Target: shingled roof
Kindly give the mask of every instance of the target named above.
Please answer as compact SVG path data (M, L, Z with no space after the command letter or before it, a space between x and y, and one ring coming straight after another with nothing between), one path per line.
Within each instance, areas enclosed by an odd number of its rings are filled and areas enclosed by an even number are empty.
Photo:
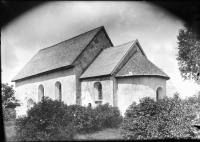
M171 78L167 75L160 69L150 61L146 58L148 57L143 56L142 53L138 52L136 52L130 59L116 75L116 77L133 76L147 75L154 76L159 76L163 77L167 79L169 79Z
M100 76L106 75L110 75L115 68L122 59L127 53L134 43L136 41L132 41L132 42L127 43L117 46L104 49L101 53L93 62L88 68L81 76L80 78L86 78Z
M38 52L36 54L24 67L13 79L12 81L14 81L18 80L32 76L49 71L64 67L70 66L78 56L87 46L90 42L95 36L102 28L104 29L104 27L98 27L100 28L97 28L75 37L67 40L60 43L47 48L42 49Z

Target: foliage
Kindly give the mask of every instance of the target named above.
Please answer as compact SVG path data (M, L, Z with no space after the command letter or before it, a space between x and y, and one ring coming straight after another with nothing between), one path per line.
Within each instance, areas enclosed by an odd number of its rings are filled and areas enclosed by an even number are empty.
M16 113L15 109L9 108L3 108L3 116L4 122L8 122L6 121L12 120L16 118Z
M14 94L15 92L13 88L13 85L9 86L8 83L3 83L1 84L2 98L2 106L6 108L12 108L14 109L15 107L21 105L19 104L17 99L15 99Z
M68 111L67 106L66 104L65 106L63 102L56 101L58 100L53 101L47 97L45 97L43 101L44 102L40 102L27 111L27 115L17 119L16 122L16 128L15 126L16 134L16 139L19 141L47 141L66 140L71 140L74 138L75 130L71 122L73 121L73 117Z
M196 81L194 82L200 83L200 38L194 31L189 25L184 25L184 28L179 30L179 34L177 37L178 41L178 54L177 61L178 59L179 69L181 74L184 79L192 79Z
M79 133L83 133L92 132L100 130L104 128L113 128L117 127L121 124L122 120L122 117L118 108L109 106L109 104L103 104L105 105L100 105L95 108L85 107L77 105L73 105L69 106L70 110L71 113L75 116L73 120L73 122L74 126Z
M16 113L15 109L18 105L19 106L21 105L19 104L17 99L15 99L14 94L15 92L12 85L10 86L9 87L8 83L2 83L1 85L2 97L2 101L3 117L5 122L6 122L10 120L15 118L16 117Z
M174 97L172 98L165 97L164 99L158 101L154 101L153 99L147 97L140 100L140 102L137 106L135 102L128 108L125 114L125 117L122 124L122 134L124 139L156 139L173 138L177 139L182 138L190 138L194 137L194 134L192 130L191 123L193 119L197 116L195 114L191 113L191 109L187 109L185 108L189 106L184 102L180 99L178 94L174 94Z
M77 131L77 132L81 133L79 132L87 132L93 129L93 118L92 116L93 112L92 108L87 107L89 108L87 108L79 105L72 105L68 107L70 114L74 116L73 120L73 124Z
M191 116L191 115L195 116L195 119L192 120L193 124L196 124L200 126L200 91L195 95L190 97L184 100L183 101L183 105L185 112L186 110L186 115Z
M123 119L123 118L120 113L119 109L117 107L113 107L111 106L107 103L103 105L99 105L94 109L94 113L95 119L93 119L97 122L94 122L98 125L95 127L100 128L115 128L119 127L119 126L121 123Z
M56 100L54 101L47 97L44 97L43 101L36 104L31 108L27 111L27 115L17 119L15 124L16 134L17 134L16 139L19 141L47 141L54 140L52 141L61 140L73 140L76 133L94 132L103 128L111 128L118 127L122 121L122 117L118 108L109 106L109 104L102 105L95 108L85 107L78 105L72 105L68 106L62 102Z

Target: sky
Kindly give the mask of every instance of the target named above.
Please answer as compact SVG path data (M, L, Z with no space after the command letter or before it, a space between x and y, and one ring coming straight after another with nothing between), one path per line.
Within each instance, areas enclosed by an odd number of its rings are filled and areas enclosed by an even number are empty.
M115 46L137 39L142 47L148 58L151 61L165 72L171 78L167 83L167 93L172 95L175 92L179 92L182 98L188 97L200 90L200 86L196 84L191 80L185 80L182 78L178 69L178 63L176 59L178 51L176 48L178 46L177 42L178 42L177 38L179 29L183 28L184 21L174 16L169 12L147 2L124 2L120 1L116 2L113 1L109 2L90 2L78 1L74 2L58 1L52 1L39 6L30 10L14 20L1 30L1 69L3 70L2 75L2 83L7 83L11 85L15 85L11 81L14 77L28 62L39 50L53 45L78 35L101 26L104 26L112 42Z

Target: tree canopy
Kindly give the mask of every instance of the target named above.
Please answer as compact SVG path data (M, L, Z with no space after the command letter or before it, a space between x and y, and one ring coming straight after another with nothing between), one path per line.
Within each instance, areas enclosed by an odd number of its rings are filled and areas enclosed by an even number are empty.
M1 84L2 98L2 106L6 108L16 108L14 107L21 105L17 102L19 101L14 97L15 90L14 92L13 85L9 86L9 84L7 83L4 84L4 83Z
M165 96L162 100L156 101L154 99L147 97L141 99L139 104L133 103L126 111L123 121L121 131L122 129L122 134L123 138L128 140L147 139L186 139L193 138L195 139L199 137L199 132L194 127L194 125L198 124L199 119L200 105L200 95L196 95L184 100L180 98L178 93L175 93L173 97L169 97Z
M195 32L193 28L186 24L185 23L184 28L183 28L179 30L179 34L177 37L178 41L178 45L177 50L178 48L178 53L177 57L179 68L181 75L184 79L191 79L195 80L195 82L200 84L200 38Z

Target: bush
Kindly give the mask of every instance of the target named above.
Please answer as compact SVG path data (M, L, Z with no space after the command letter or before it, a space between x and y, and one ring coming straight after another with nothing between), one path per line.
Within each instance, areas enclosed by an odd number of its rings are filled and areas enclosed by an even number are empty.
M94 115L95 119L94 119L96 126L97 129L106 128L115 128L119 127L119 126L121 123L123 119L123 118L120 113L119 109L116 107L114 107L110 106L107 102L106 104L97 106L98 107L94 108Z
M73 105L69 106L69 107L71 114L75 116L73 120L73 124L77 131L77 132L81 133L85 133L92 132L100 130L104 128L110 128L119 127L122 121L122 117L118 108L109 106L109 104L103 104L105 105L100 105L95 108L85 107L77 105Z
M194 126L200 126L200 91L195 95L190 97L184 100L183 101L183 105L186 112L186 115L189 117L193 116L192 117L192 123L191 123L193 127L193 131L195 134L195 138L199 139L200 137L200 130Z
M135 102L128 108L125 114L125 117L122 124L122 135L124 139L155 139L174 138L176 139L181 138L190 138L194 137L194 133L192 131L191 124L191 120L193 120L195 116L191 113L189 114L185 108L182 101L176 93L173 98L167 98L167 97L163 99L158 101L154 101L153 99L147 97L140 100L140 102L137 106Z
M68 106L63 103L56 100L54 101L46 97L45 97L43 102L40 102L27 111L27 115L17 119L15 125L16 135L16 139L19 141L46 141L67 140L71 140L73 139L75 134L75 130L72 123L73 119L73 117L68 110Z
M54 101L45 96L43 103L42 101L36 104L30 109L27 112L27 116L19 117L21 118L16 119L15 127L16 133L16 140L21 141L49 141L54 140L52 141L63 140L73 140L76 133L84 133L97 131L103 128L109 128L118 127L122 121L122 117L118 108L109 106L109 104L102 105L95 108L85 107L78 105L72 105L68 106L63 103L56 100Z
M93 119L93 109L88 107L87 108L79 105L72 105L68 107L70 114L74 116L73 120L73 124L77 132L81 133L88 132L92 130L93 130L93 124L94 126Z
M11 108L3 108L2 106L3 110L3 116L4 122L6 122L12 120L16 118L16 113L15 109Z

